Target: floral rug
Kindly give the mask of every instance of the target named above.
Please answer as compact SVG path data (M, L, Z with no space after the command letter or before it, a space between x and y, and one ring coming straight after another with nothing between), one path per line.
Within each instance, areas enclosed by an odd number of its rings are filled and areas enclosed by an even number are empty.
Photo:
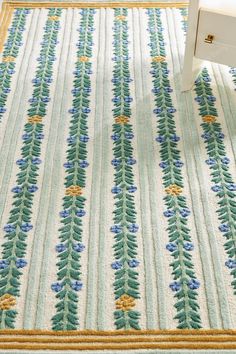
M60 351L109 352L155 353L176 350L191 353L195 350L236 350L236 172L235 165L236 143L236 69L208 64L197 79L193 92L181 93L180 86L187 18L186 7L175 8L173 4L166 8L60 8L9 8L1 18L2 38L9 27L2 51L0 67L0 240L1 247L0 268L0 348L2 352Z

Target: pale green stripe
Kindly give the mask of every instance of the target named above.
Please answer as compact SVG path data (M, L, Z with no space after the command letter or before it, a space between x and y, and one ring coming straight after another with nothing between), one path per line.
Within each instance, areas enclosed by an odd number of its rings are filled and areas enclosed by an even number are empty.
M142 49L140 41L139 13L137 10L133 10L134 55L134 73L135 91L136 117L137 134L136 138L138 142L137 153L138 159L137 157L138 164L140 185L140 189L139 193L140 197L140 201L142 232L143 237L142 238L143 243L145 278L146 304L146 323L147 329L159 328L159 323L154 301L154 296L157 296L157 289L155 269L153 266L156 261L153 252L155 247L151 227L146 226L151 224L150 216L148 215L147 210L150 210L149 189L150 187L152 189L152 193L156 196L155 189L155 185L149 186L147 182L149 178L147 168L149 158L154 153L151 146L150 139L151 135L150 133L152 129L150 123L150 118L149 109L146 108L147 102L143 90L143 80L142 73L140 69L140 60ZM157 261L160 262L160 269L162 260L158 257ZM158 226L154 231L158 234ZM145 301L144 294L142 294L143 301ZM161 300L161 296L158 296L158 300ZM145 28L141 30L146 30Z
M205 286L207 299L208 313L211 328L222 328L221 320L223 321L223 328L231 328L231 321L226 291L224 285L224 279L222 269L222 264L218 248L215 241L214 229L212 223L212 216L209 209L210 204L207 195L203 195L199 196L196 192L200 186L204 185L204 177L201 169L207 168L203 164L200 147L200 139L202 139L198 134L197 126L196 125L200 118L195 115L191 93L187 93L181 94L181 89L180 84L181 80L180 71L180 63L178 59L178 64L175 60L174 67L174 77L177 96L178 107L180 112L179 116L181 124L184 129L182 129L184 150L188 175L191 182L189 186L190 187L193 209L195 223L199 240L199 246L202 259L203 272L205 280ZM209 248L209 243L211 248L212 262L210 262L205 249ZM218 291L219 300L215 299L213 291L215 284ZM173 39L173 35L169 35L170 43L177 42L176 35ZM222 319L217 316L217 310L220 305ZM204 222L207 232L207 236L204 231L203 224ZM212 265L215 272L213 275ZM181 53L178 50L179 58Z
M61 50L61 57L58 69L59 69L57 83L57 88L54 101L53 111L51 116L52 122L49 137L49 145L45 163L49 170L45 172L42 190L42 195L49 194L46 207L44 203L44 199L41 200L41 206L40 215L38 219L39 234L45 235L42 246L43 250L41 269L40 272L40 281L38 289L38 300L36 317L35 328L45 328L44 315L47 310L45 307L48 296L54 296L47 284L49 258L52 257L50 251L52 243L57 243L57 235L55 235L55 222L60 219L56 212L56 202L58 198L58 193L62 187L58 176L60 176L63 164L61 147L64 147L66 126L68 123L68 111L68 97L71 89L70 84L70 76L66 73L73 67L72 58L70 55L71 50L69 49L72 45L71 40L72 26L76 24L69 16L70 10L66 10L65 26L65 30L62 49ZM40 228L40 224L46 221L45 226ZM56 253L53 255L56 264ZM36 246L34 251L37 252Z
M109 198L110 190L108 185L109 167L111 165L109 159L109 152L111 148L111 140L110 138L112 126L111 103L111 82L108 82L107 74L111 72L111 53L112 32L109 32L109 16L106 9L105 27L104 32L105 39L104 64L104 71L106 75L103 79L103 100L105 97L103 108L103 113L100 118L102 122L102 131L103 135L102 140L102 172L100 194L100 204L99 209L100 209L99 232L100 237L99 240L99 251L98 274L98 330L103 330L108 327L105 321L105 315L107 311L106 294L105 284L107 283L106 274L104 270L107 265L106 246L106 239L103 235L112 236L108 233L106 221L106 214L107 212L105 196ZM98 93L97 102L99 102L99 91Z
M144 123L146 131L146 151L145 155L147 172L148 176L149 192L151 215L152 231L153 229L152 239L155 259L154 263L156 270L158 305L159 326L162 330L168 327L167 314L167 304L165 291L166 277L165 278L166 269L164 269L163 255L166 250L160 247L162 234L158 231L163 227L159 221L160 217L160 211L162 212L165 207L162 200L162 196L158 196L156 185L157 167L153 162L153 156L155 155L154 144L156 144L155 137L152 133L152 125L151 120L154 119L152 111L154 107L154 102L151 102L151 93L148 91L149 87L146 81L151 79L151 74L148 72L152 69L149 63L145 65L145 59L142 59L142 65L143 97L145 97L144 112ZM144 22L142 25L142 13L144 10L139 10L139 15L140 39L144 36L148 36L148 32L142 33L144 26ZM143 53L144 43L143 45L141 40L140 44L141 54ZM147 50L150 56L150 50L148 46L145 50ZM162 178L160 174L160 185ZM160 202L162 205L161 210L160 209ZM166 237L168 241L167 234ZM148 266L147 271L148 273Z
M2 217L8 192L10 180L15 162L15 153L18 139L22 124L22 121L25 121L25 109L28 103L27 100L29 92L31 77L30 69L32 64L32 54L36 47L35 43L37 39L35 30L36 28L38 11L36 11L31 18L31 21L28 32L32 34L27 36L21 63L19 67L16 88L13 97L8 119L5 133L0 154L0 161L2 181L0 183L1 187L0 192L0 220Z
M66 67L67 51L69 36L69 29L67 29L67 36L62 35L61 39L63 42L63 48L58 69L59 74L56 83L56 90L51 117L48 139L45 154L45 160L43 159L44 166L43 182L41 191L38 211L35 228L32 250L32 254L30 262L24 311L24 328L29 329L34 328L36 312L41 310L41 306L37 307L40 274L39 269L41 269L42 277L45 273L42 263L44 260L43 253L44 239L47 234L46 223L49 212L48 206L49 202L50 194L56 191L54 184L51 184L52 180L52 175L55 171L54 166L54 151L56 147L60 151L61 144L57 144L57 133L62 131L58 129L58 122L61 117L62 120L62 115L60 115L60 105L57 103L61 101L61 99L63 92L64 70L61 69ZM45 296L44 291L39 295ZM50 91L50 96L53 97L53 95ZM53 78L55 80L56 73Z
M98 243L98 219L100 223L100 213L99 204L101 177L101 148L103 129L102 131L103 109L103 78L104 76L102 64L104 60L104 37L101 33L101 26L103 29L104 21L102 14L102 10L98 12L99 22L99 26L95 27L98 32L98 47L99 47L96 78L96 100L95 109L94 130L93 149L94 153L93 158L92 181L89 217L90 217L89 224L88 248L86 251L88 254L87 281L87 295L85 327L87 329L97 329L97 306L98 296L97 292L98 278L98 259L97 255Z

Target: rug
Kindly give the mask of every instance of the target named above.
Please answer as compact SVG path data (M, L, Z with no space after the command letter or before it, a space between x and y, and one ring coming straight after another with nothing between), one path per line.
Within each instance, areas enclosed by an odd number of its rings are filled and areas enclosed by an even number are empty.
M236 246L236 175L235 164L236 142L236 69L206 63L191 92L181 93L180 85L187 20L186 5L160 5L156 8L79 8L71 4L48 8L41 4L5 5L1 18L1 38L6 38L2 50L0 68L0 245L0 349L4 352L54 351L123 352L141 353L176 350L183 351L236 349Z

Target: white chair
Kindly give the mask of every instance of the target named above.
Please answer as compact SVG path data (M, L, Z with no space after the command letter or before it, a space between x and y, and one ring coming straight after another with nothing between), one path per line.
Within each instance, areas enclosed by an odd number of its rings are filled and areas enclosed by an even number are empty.
M234 67L236 67L236 0L190 0L189 6L188 25L184 63L182 75L182 91L186 91L191 89L198 74L201 68L202 61L206 60Z

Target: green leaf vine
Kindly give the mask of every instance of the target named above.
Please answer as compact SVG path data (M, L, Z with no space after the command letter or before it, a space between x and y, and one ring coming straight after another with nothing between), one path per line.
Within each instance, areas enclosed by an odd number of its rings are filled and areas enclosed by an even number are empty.
M87 121L89 113L91 84L92 64L90 60L92 56L94 21L95 10L91 9L85 9L80 11L82 16L79 28L79 36L76 67L74 74L75 78L72 92L74 97L72 109L69 111L72 115L70 127L70 131L68 139L67 161L64 165L66 169L66 178L65 182L66 194L63 200L63 209L60 214L62 227L60 229L60 243L55 247L58 254L58 266L57 282L52 284L52 290L56 292L56 296L58 300L56 307L56 313L52 319L53 330L75 330L79 327L78 310L78 293L82 288L80 264L81 254L85 247L82 242L83 230L83 226L82 219L85 214L85 203L86 199L83 193L83 189L86 185L86 168L88 165L87 158L88 126Z
M166 54L161 15L161 10L157 9L147 9L148 19L148 29L150 36L150 53L152 61L151 66L152 67L151 74L153 78L153 91L155 99L155 106L154 113L157 117L157 123L158 135L156 140L160 145L160 155L162 160L160 166L163 171L163 185L165 189L166 195L164 199L167 209L164 214L168 221L168 228L169 242L166 246L167 250L172 254L173 260L171 264L174 282L170 284L170 288L175 294L176 301L175 306L177 313L175 317L178 321L178 329L197 329L201 328L201 320L199 312L199 305L197 300L198 294L196 290L199 288L200 284L196 277L191 254L194 248L191 237L187 219L190 213L183 191L184 187L181 169L183 164L178 146L178 142L181 138L176 135L175 115L176 109L174 108L171 95L172 89L170 85L168 65L166 61Z
M39 166L41 162L40 158L43 135L43 124L42 120L46 113L46 108L50 99L49 96L50 92L49 87L52 80L53 70L53 64L59 28L59 19L62 9L49 9L42 46L40 51L39 64L37 68L35 78L33 79L34 89L28 113L28 122L24 125L23 144L21 151L21 158L16 162L20 170L17 175L17 185L11 190L14 194L14 200L9 219L7 224L4 228L6 241L3 244L2 260L0 262L0 328L14 328L17 311L13 309L16 302L16 297L20 296L20 288L21 284L20 279L23 273L20 269L27 265L27 261L24 258L27 246L27 233L34 227L31 223L34 194L37 190L37 181ZM50 20L51 16L58 16L58 21Z

